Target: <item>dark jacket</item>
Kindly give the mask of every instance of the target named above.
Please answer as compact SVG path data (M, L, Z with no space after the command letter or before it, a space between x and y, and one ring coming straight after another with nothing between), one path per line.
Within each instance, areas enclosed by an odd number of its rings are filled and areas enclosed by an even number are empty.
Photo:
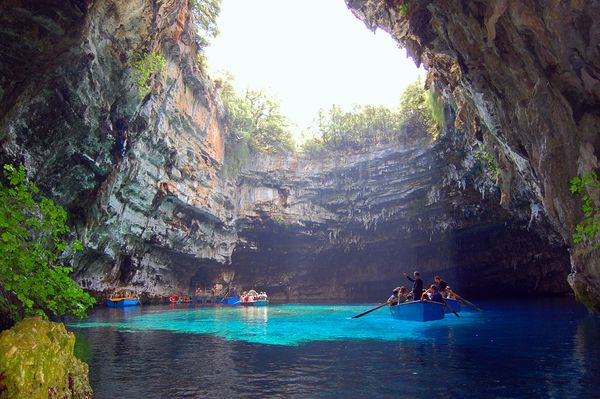
M447 287L448 287L448 283L441 279L439 284L436 284L440 292L444 292Z
M413 294L413 300L420 300L422 294L423 288L423 282L421 278L414 279L407 275L408 276L406 276L409 281L413 282L412 292Z
M442 296L439 292L436 291L431 294L431 296L430 300L436 302L443 303L445 302Z

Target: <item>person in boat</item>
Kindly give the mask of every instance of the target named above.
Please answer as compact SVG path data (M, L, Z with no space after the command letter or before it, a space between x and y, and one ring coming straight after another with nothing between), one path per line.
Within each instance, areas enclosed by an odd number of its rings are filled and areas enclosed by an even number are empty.
M403 286L401 287L397 287L393 290L392 295L387 301L390 306L398 305L398 304L406 302L407 298L406 290Z
M437 286L438 290L442 295L442 296L446 296L447 292L446 291L447 286L448 288L448 283L443 280L442 279L439 275L438 275L434 277L434 284Z
M446 288L447 298L462 301L462 297L455 292L454 292L450 286L449 286Z
M443 303L445 302L443 297L439 291L438 287L434 284L432 284L428 290L422 295L421 300L436 302Z
M411 290L413 300L419 300L421 297L423 289L423 282L418 271L413 272L414 278L412 278L405 273L403 273L406 278L413 283L412 292Z

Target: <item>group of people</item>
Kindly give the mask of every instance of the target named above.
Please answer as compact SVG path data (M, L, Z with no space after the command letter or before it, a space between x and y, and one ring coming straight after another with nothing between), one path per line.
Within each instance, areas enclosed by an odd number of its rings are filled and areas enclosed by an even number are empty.
M439 276L434 276L434 283L426 290L423 289L423 282L418 271L415 271L412 278L405 273L403 273L413 284L411 292L406 292L405 286L397 287L392 291L392 295L387 301L389 305L396 305L411 300L419 300L439 302L443 303L445 298L460 299L457 294L453 292L450 286Z
M254 290L249 290L251 291L244 291L242 294L241 298L241 302L247 302L264 301L268 300L268 296L267 296L266 292L262 291L263 292L258 293Z

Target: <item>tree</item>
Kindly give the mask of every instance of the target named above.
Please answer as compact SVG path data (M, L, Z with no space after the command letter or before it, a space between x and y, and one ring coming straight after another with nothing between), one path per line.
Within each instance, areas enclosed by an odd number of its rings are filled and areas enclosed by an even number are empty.
M229 133L233 135L239 140L246 140L252 149L259 152L275 153L290 152L294 150L294 141L288 126L288 122L285 116L281 113L279 103L275 100L269 98L265 92L260 90L246 90L243 96L238 96L229 83L224 83L221 95L228 111L226 123Z
M423 142L424 139L435 140L444 122L443 104L440 98L432 91L426 91L423 86L420 78L406 88L401 97L400 106L396 111L383 106L367 105L355 105L352 111L345 111L338 105L334 105L327 110L320 109L316 121L318 132L311 135L319 138L305 141L303 148L304 152L315 154L320 152L319 146L331 150L344 150L363 151L368 150L378 145L400 141L405 142Z
M196 41L201 51L207 46L209 45L211 39L217 36L219 32L216 22L218 16L220 12L221 4L221 0L190 0L190 7L196 29Z
M400 107L400 112L403 124L410 135L417 133L426 132L432 140L436 139L443 124L443 108L440 100L435 94L424 89L421 79L419 78L407 87L401 96Z
M70 278L71 268L60 265L59 256L70 247L66 237L69 231L66 225L67 216L66 211L51 200L39 194L39 189L32 183L27 181L24 166L4 165L5 182L0 181L0 310L15 322L26 316L39 315L43 317L67 315L83 317L87 309L96 302ZM74 250L83 249L81 244L76 240L70 248Z

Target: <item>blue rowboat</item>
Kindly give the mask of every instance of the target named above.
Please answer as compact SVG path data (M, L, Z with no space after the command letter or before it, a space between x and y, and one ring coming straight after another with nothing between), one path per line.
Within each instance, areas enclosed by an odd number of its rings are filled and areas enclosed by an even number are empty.
M106 301L106 305L109 307L114 308L118 308L130 306L136 306L140 304L140 302L138 298L132 297L125 297L123 298L112 298Z
M445 298L445 300L449 307L447 307L445 307L445 313L452 313L452 311L448 308L450 307L453 310L458 313L461 312L461 303L457 300L455 299Z
M240 297L236 296L232 297L221 297L216 299L215 303L219 304L230 305L237 305L241 303Z
M241 302L241 305L246 306L253 306L257 307L266 306L270 303L269 302L268 300L256 300L258 301L248 302Z
M390 310L392 317L399 320L416 321L427 321L440 320L444 318L444 311L445 307L442 303L427 301L410 301L393 306L390 306Z

